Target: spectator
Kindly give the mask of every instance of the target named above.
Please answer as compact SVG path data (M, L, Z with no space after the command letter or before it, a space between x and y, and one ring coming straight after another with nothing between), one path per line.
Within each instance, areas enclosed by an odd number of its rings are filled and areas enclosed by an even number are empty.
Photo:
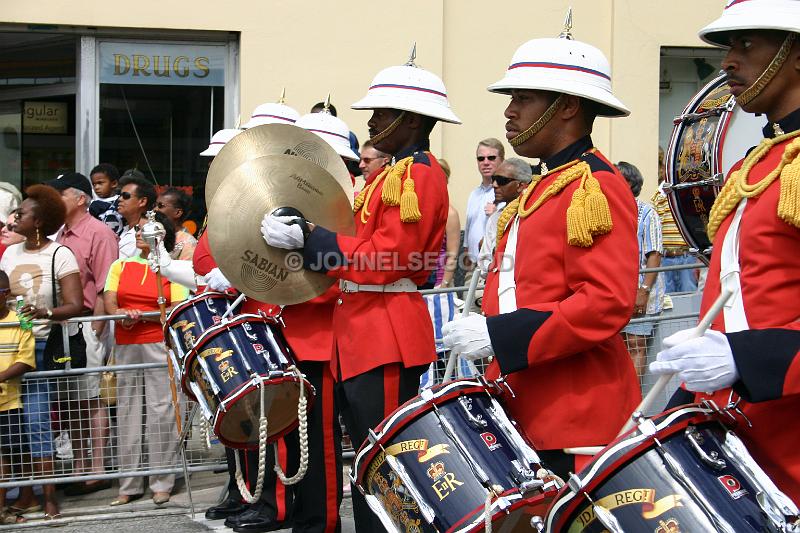
M480 247L480 242L483 237L488 219L496 210L495 199L495 194L491 178L498 166L504 160L504 148L501 142L493 137L481 140L477 147L476 154L478 169L481 176L481 184L471 192L468 200L466 218L464 241L464 269L467 274L465 281L468 284L477 261Z
M118 213L119 183L119 171L114 165L107 163L101 163L93 168L90 173L90 177L93 189L97 199L91 201L89 208L90 214L108 226L118 236L122 235L125 225L124 218Z
M0 182L0 228L2 228L3 223L7 220L10 213L16 209L21 201L21 195L17 188L6 182ZM0 243L0 258L5 250L6 246Z
M4 217L1 223L3 224L0 230L0 246L3 246L3 251L8 247L25 241L24 237L12 231L13 226L16 216L17 209L14 209L9 213L7 217Z
M34 342L31 332L17 325L0 328L0 478L9 479L12 465L21 465L28 461L28 446L23 427L21 395L21 376L35 367ZM0 524L12 524L25 522L18 508L12 507L6 510L6 488L0 488ZM16 322L20 318L3 304L0 308L0 323ZM9 279L6 273L0 270L0 298L8 297L10 291Z
M389 155L376 149L370 140L368 140L363 143L360 154L359 168L364 179L366 180L369 176L389 163L391 159Z
M156 469L173 467L176 461L177 443L175 413L172 405L168 373L162 368L119 372L117 388L118 444L120 471L134 471L140 469L143 452L143 434L147 434L147 453L150 468ZM159 317L142 318L142 313L159 310L157 276L150 271L147 258L151 248L141 237L141 227L148 221L144 213L134 227L139 254L128 258L121 258L113 263L109 272L104 295L106 310L109 314L125 314L128 318L118 321L115 331L116 349L115 354L117 365L167 362L167 353ZM118 497L111 502L112 506L124 505L144 495L144 477L121 478ZM173 474L150 475L149 486L153 493L153 502L160 505L169 501L175 478ZM161 277L163 293L169 307L188 297L188 289ZM167 251L172 251L175 244L175 230L169 219L161 213L156 213L156 218L165 228L164 244ZM145 432L143 428L143 400L145 415Z
M118 211L125 219L126 227L119 239L119 257L124 259L137 255L136 239L134 226L138 224L140 219L146 212L154 207L156 200L156 192L153 184L144 178L142 173L134 169L126 171L125 175L120 179L119 183L121 190L118 201Z
M639 268L658 268L661 264L662 235L660 222L654 208L649 204L638 199L643 183L642 173L633 165L626 162L619 162L616 166L627 181L636 200L638 211L637 235L639 246ZM665 290L664 276L662 272L651 272L644 274L640 273L633 318L654 317L662 313ZM623 335L632 358L638 375L641 381L643 375L646 358L647 342L653 331L654 322L628 324L623 330Z
M78 173L69 173L45 183L60 192L66 211L65 224L56 236L56 241L72 250L78 264L83 292L83 302L84 314L103 315L105 311L102 294L110 265L118 258L118 246L117 237L107 225L91 216L87 210L91 198L92 186L86 177ZM109 430L109 420L106 406L100 400L100 374L85 374L77 378L76 386L68 391L68 409L62 412L68 423L74 458L73 468L76 473L104 474L105 448ZM83 326L83 335L86 342L87 368L102 366L105 361L105 343L101 340L106 332L106 321L97 321ZM65 494L70 495L86 494L109 488L111 484L107 479L74 484L67 487ZM85 445L88 439L91 444L91 458ZM79 417L88 415L88 424Z
M525 190L532 180L532 171L529 163L520 158L513 157L503 161L497 168L491 178L495 195L495 204L499 207L488 219L481 245L478 260L478 265L484 276L487 272L493 258L496 246L498 220L505 206L514 200Z
M663 242L663 255L661 264L664 266L693 264L697 262L696 258L689 253L689 249L680 232L673 217L666 194L663 187L666 176L663 149L659 146L659 173L658 177L659 185L658 189L651 199L651 202L659 216L662 228ZM683 269L664 272L666 293L687 292L695 292L698 285L695 269Z
M157 200L155 210L164 214L172 223L177 230L175 247L170 254L173 259L186 260L191 261L197 241L193 235L185 228L183 224L189 215L191 207L191 197L182 190L174 187L170 187L160 194Z
M458 252L460 244L460 221L458 212L452 204L449 204L444 240L442 246L437 262L437 267L434 273L435 277L433 281L435 287L447 287L452 286L457 264ZM440 158L439 163L446 176L448 183L451 171L449 164L446 160Z
M69 249L54 242L46 236L56 233L64 222L67 211L60 195L53 188L43 185L34 185L25 190L28 196L17 211L13 230L25 238L24 242L9 247L0 261L0 268L9 275L11 296L23 296L25 304L20 313L32 319L64 320L80 315L83 310L83 300L79 270L75 257ZM53 475L53 441L50 419L50 379L27 380L23 385L23 418L36 474L42 477ZM45 369L44 350L51 325L34 325L36 369ZM60 516L54 484L44 485L44 503L45 517L51 519ZM22 490L16 506L25 509L35 506L33 491L29 487ZM56 295L51 294L55 285ZM52 271L56 279L52 279Z

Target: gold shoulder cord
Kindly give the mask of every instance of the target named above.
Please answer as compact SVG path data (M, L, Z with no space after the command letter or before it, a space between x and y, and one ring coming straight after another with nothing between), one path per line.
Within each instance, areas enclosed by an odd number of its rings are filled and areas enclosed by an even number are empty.
M355 199L353 209L354 213L360 213L361 222L365 224L371 215L368 209L369 203L375 190L381 182L385 181L381 194L381 201L388 206L399 206L401 213L401 221L407 223L418 222L422 217L419 207L414 181L411 175L411 169L413 165L413 155L398 161L393 165L384 169L373 181L369 186L364 188Z
M588 164L580 159L576 159L549 172L543 176L536 176L530 185L519 198L509 204L504 210L498 222L498 240L501 238L514 214L525 219L575 180L580 179L581 183L574 193L566 214L568 243L573 246L588 247L593 244L593 236L609 233L613 226L607 200L601 189L599 181L594 177ZM562 172L543 192L541 196L529 207L526 206L535 188L543 178L558 172Z
M752 198L758 196L779 177L781 181L777 214L781 219L794 226L800 228L800 156L800 130L763 140L745 159L740 169L732 173L720 192L711 209L707 229L708 237L713 240L721 224L730 213L734 211L743 198ZM777 167L755 184L748 184L748 177L753 167L760 162L773 147L789 139L794 139L785 149L780 162Z

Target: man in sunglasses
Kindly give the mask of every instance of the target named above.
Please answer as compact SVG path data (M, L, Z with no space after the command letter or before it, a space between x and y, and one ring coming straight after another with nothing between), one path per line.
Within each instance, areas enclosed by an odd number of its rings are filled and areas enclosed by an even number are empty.
M488 219L478 258L478 266L481 270L481 275L485 277L496 246L498 227L498 221L506 205L517 199L530 183L532 178L532 170L530 164L520 158L508 158L501 163L491 178L495 196L495 204L499 207Z
M468 199L463 249L463 258L464 268L467 273L467 284L477 261L480 247L480 242L484 235L488 219L496 210L494 189L492 185L492 177L499 165L504 159L504 146L497 138L488 138L479 142L476 151L476 159L482 182L471 193Z
M120 237L119 244L119 250L120 258L132 257L138 253L134 226L138 223L146 212L154 207L157 196L154 185L141 175L135 175L127 171L118 183L121 189L118 200L118 213L124 217L127 226Z

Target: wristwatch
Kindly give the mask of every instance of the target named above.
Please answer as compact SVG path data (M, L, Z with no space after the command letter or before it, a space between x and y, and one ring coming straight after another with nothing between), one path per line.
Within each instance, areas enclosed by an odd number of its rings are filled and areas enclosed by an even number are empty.
M649 292L651 291L651 287L647 285L643 284L642 283L639 287L639 289Z

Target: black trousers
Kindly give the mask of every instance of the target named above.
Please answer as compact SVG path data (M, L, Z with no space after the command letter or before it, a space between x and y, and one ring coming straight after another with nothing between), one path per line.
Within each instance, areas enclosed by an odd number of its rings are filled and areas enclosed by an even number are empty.
M369 430L376 427L393 411L400 405L418 394L420 377L429 365L405 368L400 362L381 366L347 380L338 382L336 388L336 393L343 420L352 440L356 452L368 436ZM372 513L363 497L354 485L351 491L356 531L360 533L376 533L384 530L379 518Z
M309 452L308 467L304 477L299 483L285 488L293 497L293 533L338 533L341 529L339 510L342 498L342 474L341 427L338 420L338 412L334 389L334 381L329 362L304 361L298 363L298 367L315 389L316 393L308 418L308 440ZM296 473L299 466L299 432L297 428L285 437L288 460L287 477Z

